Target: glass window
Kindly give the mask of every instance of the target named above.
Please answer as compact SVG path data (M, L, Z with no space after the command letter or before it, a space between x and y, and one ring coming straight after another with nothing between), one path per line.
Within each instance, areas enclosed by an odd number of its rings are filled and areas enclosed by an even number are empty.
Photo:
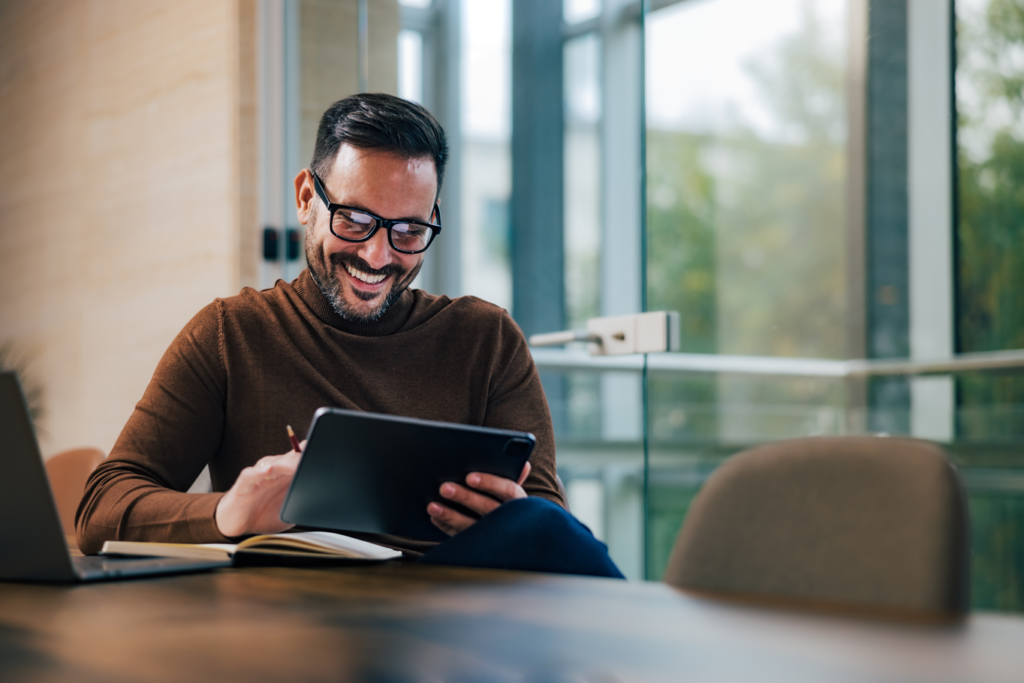
M1024 8L1016 0L956 0L957 208L956 245L956 319L958 352L977 352L1024 348L1024 185ZM972 602L976 608L1024 610L1024 488L1017 459L1005 455L1019 452L1024 433L1024 377L1018 372L962 374L957 383L958 402L957 443L952 449L967 480L972 529Z
M798 1L719 0L699 3L681 3L646 15L647 309L680 311L681 352L845 359L846 297L847 46L847 8L843 0L808 3ZM648 579L660 578L682 519L699 486L722 458L744 447L773 439L844 432L846 395L841 380L650 372L648 387Z
M563 11L564 21L568 24L572 24L591 19L599 15L601 11L601 0L564 0L563 5Z
M595 32L565 41L563 52L564 128L564 230L566 325L567 329L585 329L588 318L600 315L600 285L599 278L602 225L601 202L601 39ZM605 493L609 483L606 479L607 456L598 464L594 458L594 449L607 449L602 433L601 377L597 372L564 373L563 378L565 417L558 433L560 468L574 514L590 528L598 538L611 543L611 551L620 563L630 561L615 538L609 539L605 521L609 513L621 516L621 510L607 507ZM621 467L622 457L613 455L613 459ZM567 22L570 15L568 2L566 8Z
M845 300L844 224L846 159L845 2L722 0L709 3L685 3L647 16L649 308L683 311L683 349L733 354L844 358Z
M510 137L511 133L511 0L462 0L461 86L462 222L462 293L474 295L510 310L512 306L508 203L511 187Z
M565 278L567 327L571 329L585 329L587 319L599 315L599 285L598 276L602 225L600 201L601 195L601 153L599 124L601 115L600 36L590 33L566 42L564 49L565 126L564 139L564 184Z
M590 317L653 310L679 310L683 353L806 359L897 358L912 355L911 330L921 283L912 198L953 192L955 256L934 263L953 263L957 353L1024 349L1024 123L1024 13L1018 0L956 0L956 110L954 187L921 182L911 144L923 127L948 143L933 123L946 116L941 105L920 109L922 85L950 77L949 45L910 21L911 10L945 11L929 3L871 3L842 0L702 0L638 3L627 0L520 0L514 28L512 0L407 0L400 43L399 92L434 103L453 141L454 260L439 260L441 272L462 274L448 294L474 294L511 309L514 270L519 323L528 333L583 328ZM589 362L578 344L561 352L535 351L555 425L559 467L574 512L595 531L630 578L659 578L693 495L725 457L766 440L873 431L940 439L964 478L971 506L974 606L1020 610L1024 604L1024 485L1016 457L1024 431L1024 372L956 374L956 432L948 438L916 431L922 392L944 381L953 418L951 376L797 377L669 370L679 356L632 367ZM512 198L513 157L518 166L523 192ZM512 149L513 86L520 137ZM556 217L529 232L535 215ZM513 40L518 71L512 84Z
M423 35L416 31L404 30L398 34L398 96L419 103L423 103Z
M1020 193L1024 182L1024 9L1014 0L960 0L956 3L958 64L956 76L958 189L957 264L957 327L959 352L974 352L1024 348L1024 194ZM1024 437L1024 379L1020 376L979 376L961 380L960 434L967 438L986 436Z

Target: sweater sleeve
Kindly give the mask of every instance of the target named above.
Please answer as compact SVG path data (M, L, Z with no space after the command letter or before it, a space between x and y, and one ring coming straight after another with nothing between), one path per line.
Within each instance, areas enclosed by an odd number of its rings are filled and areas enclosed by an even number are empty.
M223 352L223 309L218 300L202 310L182 330L164 354L144 394L119 437L109 457L91 474L75 518L79 546L85 554L97 553L105 540L155 541L194 543L226 541L216 527L214 513L222 493L194 494L185 493L215 453L222 437L227 380Z
M484 426L532 432L536 438L536 446L530 458L531 473L523 485L528 495L543 497L565 507L556 479L555 444L551 416L539 375L525 339L520 329L506 313L501 318L501 353L497 354L497 365L492 373L493 381L489 394Z

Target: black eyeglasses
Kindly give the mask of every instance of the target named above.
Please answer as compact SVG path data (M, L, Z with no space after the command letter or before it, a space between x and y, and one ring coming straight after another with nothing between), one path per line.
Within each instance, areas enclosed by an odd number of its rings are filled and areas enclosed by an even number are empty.
M436 215L437 224L415 221L386 219L357 208L331 203L316 172L311 172L313 176L315 190L331 214L330 231L339 239L350 242L361 242L369 240L382 226L387 230L389 242L392 248L401 253L414 254L425 251L442 228L439 207L435 201L432 217Z

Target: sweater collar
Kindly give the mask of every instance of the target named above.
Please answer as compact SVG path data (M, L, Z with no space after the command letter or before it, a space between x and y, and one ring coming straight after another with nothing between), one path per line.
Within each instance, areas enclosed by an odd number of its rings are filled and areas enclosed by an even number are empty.
M407 288L379 319L369 322L351 321L340 316L333 308L309 273L308 268L301 272L292 285L300 297L319 320L332 327L350 334L369 337L385 336L395 333L406 323L412 311L414 298L412 292Z

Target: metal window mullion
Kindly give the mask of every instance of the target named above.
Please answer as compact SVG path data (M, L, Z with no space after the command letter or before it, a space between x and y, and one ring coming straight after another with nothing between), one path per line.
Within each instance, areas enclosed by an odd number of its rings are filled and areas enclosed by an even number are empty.
M848 41L846 87L847 104L846 219L846 336L845 353L847 358L862 358L866 356L867 304L865 300L867 279L866 242L866 204L867 200L866 177L868 44L869 0L848 0ZM866 428L867 386L863 378L849 378L846 382L846 428L861 431Z
M287 199L293 196L293 179L306 166L301 156L301 117L300 104L301 100L300 61L300 25L299 0L284 0L283 15L283 42L284 86L283 125L284 129L282 162L283 166L283 191L285 199L283 223L284 231L281 236L281 253L283 278L289 281L295 278L305 266L304 254L294 263L287 262L287 229L301 229L294 210L289 210Z
M950 29L951 13L950 0L908 0L908 170L910 346L911 359L922 360L951 357L954 350L953 306L952 161L952 142L950 131L952 73ZM954 438L955 405L953 377L914 378L911 384L911 429L915 436L947 441Z
M260 0L257 12L259 105L258 109L259 219L261 228L273 228L281 234L279 245L283 242L283 229L286 223L287 199L284 157L285 133L284 91L285 87L284 42L284 0ZM283 276L284 250L280 248L277 262L260 259L259 283L260 289L271 287L275 281Z
M642 84L643 60L639 3L626 0L605 0L603 14L598 18L601 41L600 79L601 95L600 141L601 155L601 234L599 264L599 309L602 316L640 313L643 309L642 208L642 164L641 143L643 136L642 102L644 95ZM639 479L620 479L618 485L608 489L609 511L608 540L624 573L631 578L646 578L646 460L645 456ZM608 441L643 442L645 418L645 387L642 374L610 371L601 374L602 438Z
M431 111L447 133L449 155L440 199L444 222L444 231L432 245L424 258L422 270L414 285L435 294L456 297L462 295L461 186L462 171L460 97L461 93L460 54L461 50L461 23L460 0L436 0L429 9L402 7L402 27L422 32L423 37L423 105Z

